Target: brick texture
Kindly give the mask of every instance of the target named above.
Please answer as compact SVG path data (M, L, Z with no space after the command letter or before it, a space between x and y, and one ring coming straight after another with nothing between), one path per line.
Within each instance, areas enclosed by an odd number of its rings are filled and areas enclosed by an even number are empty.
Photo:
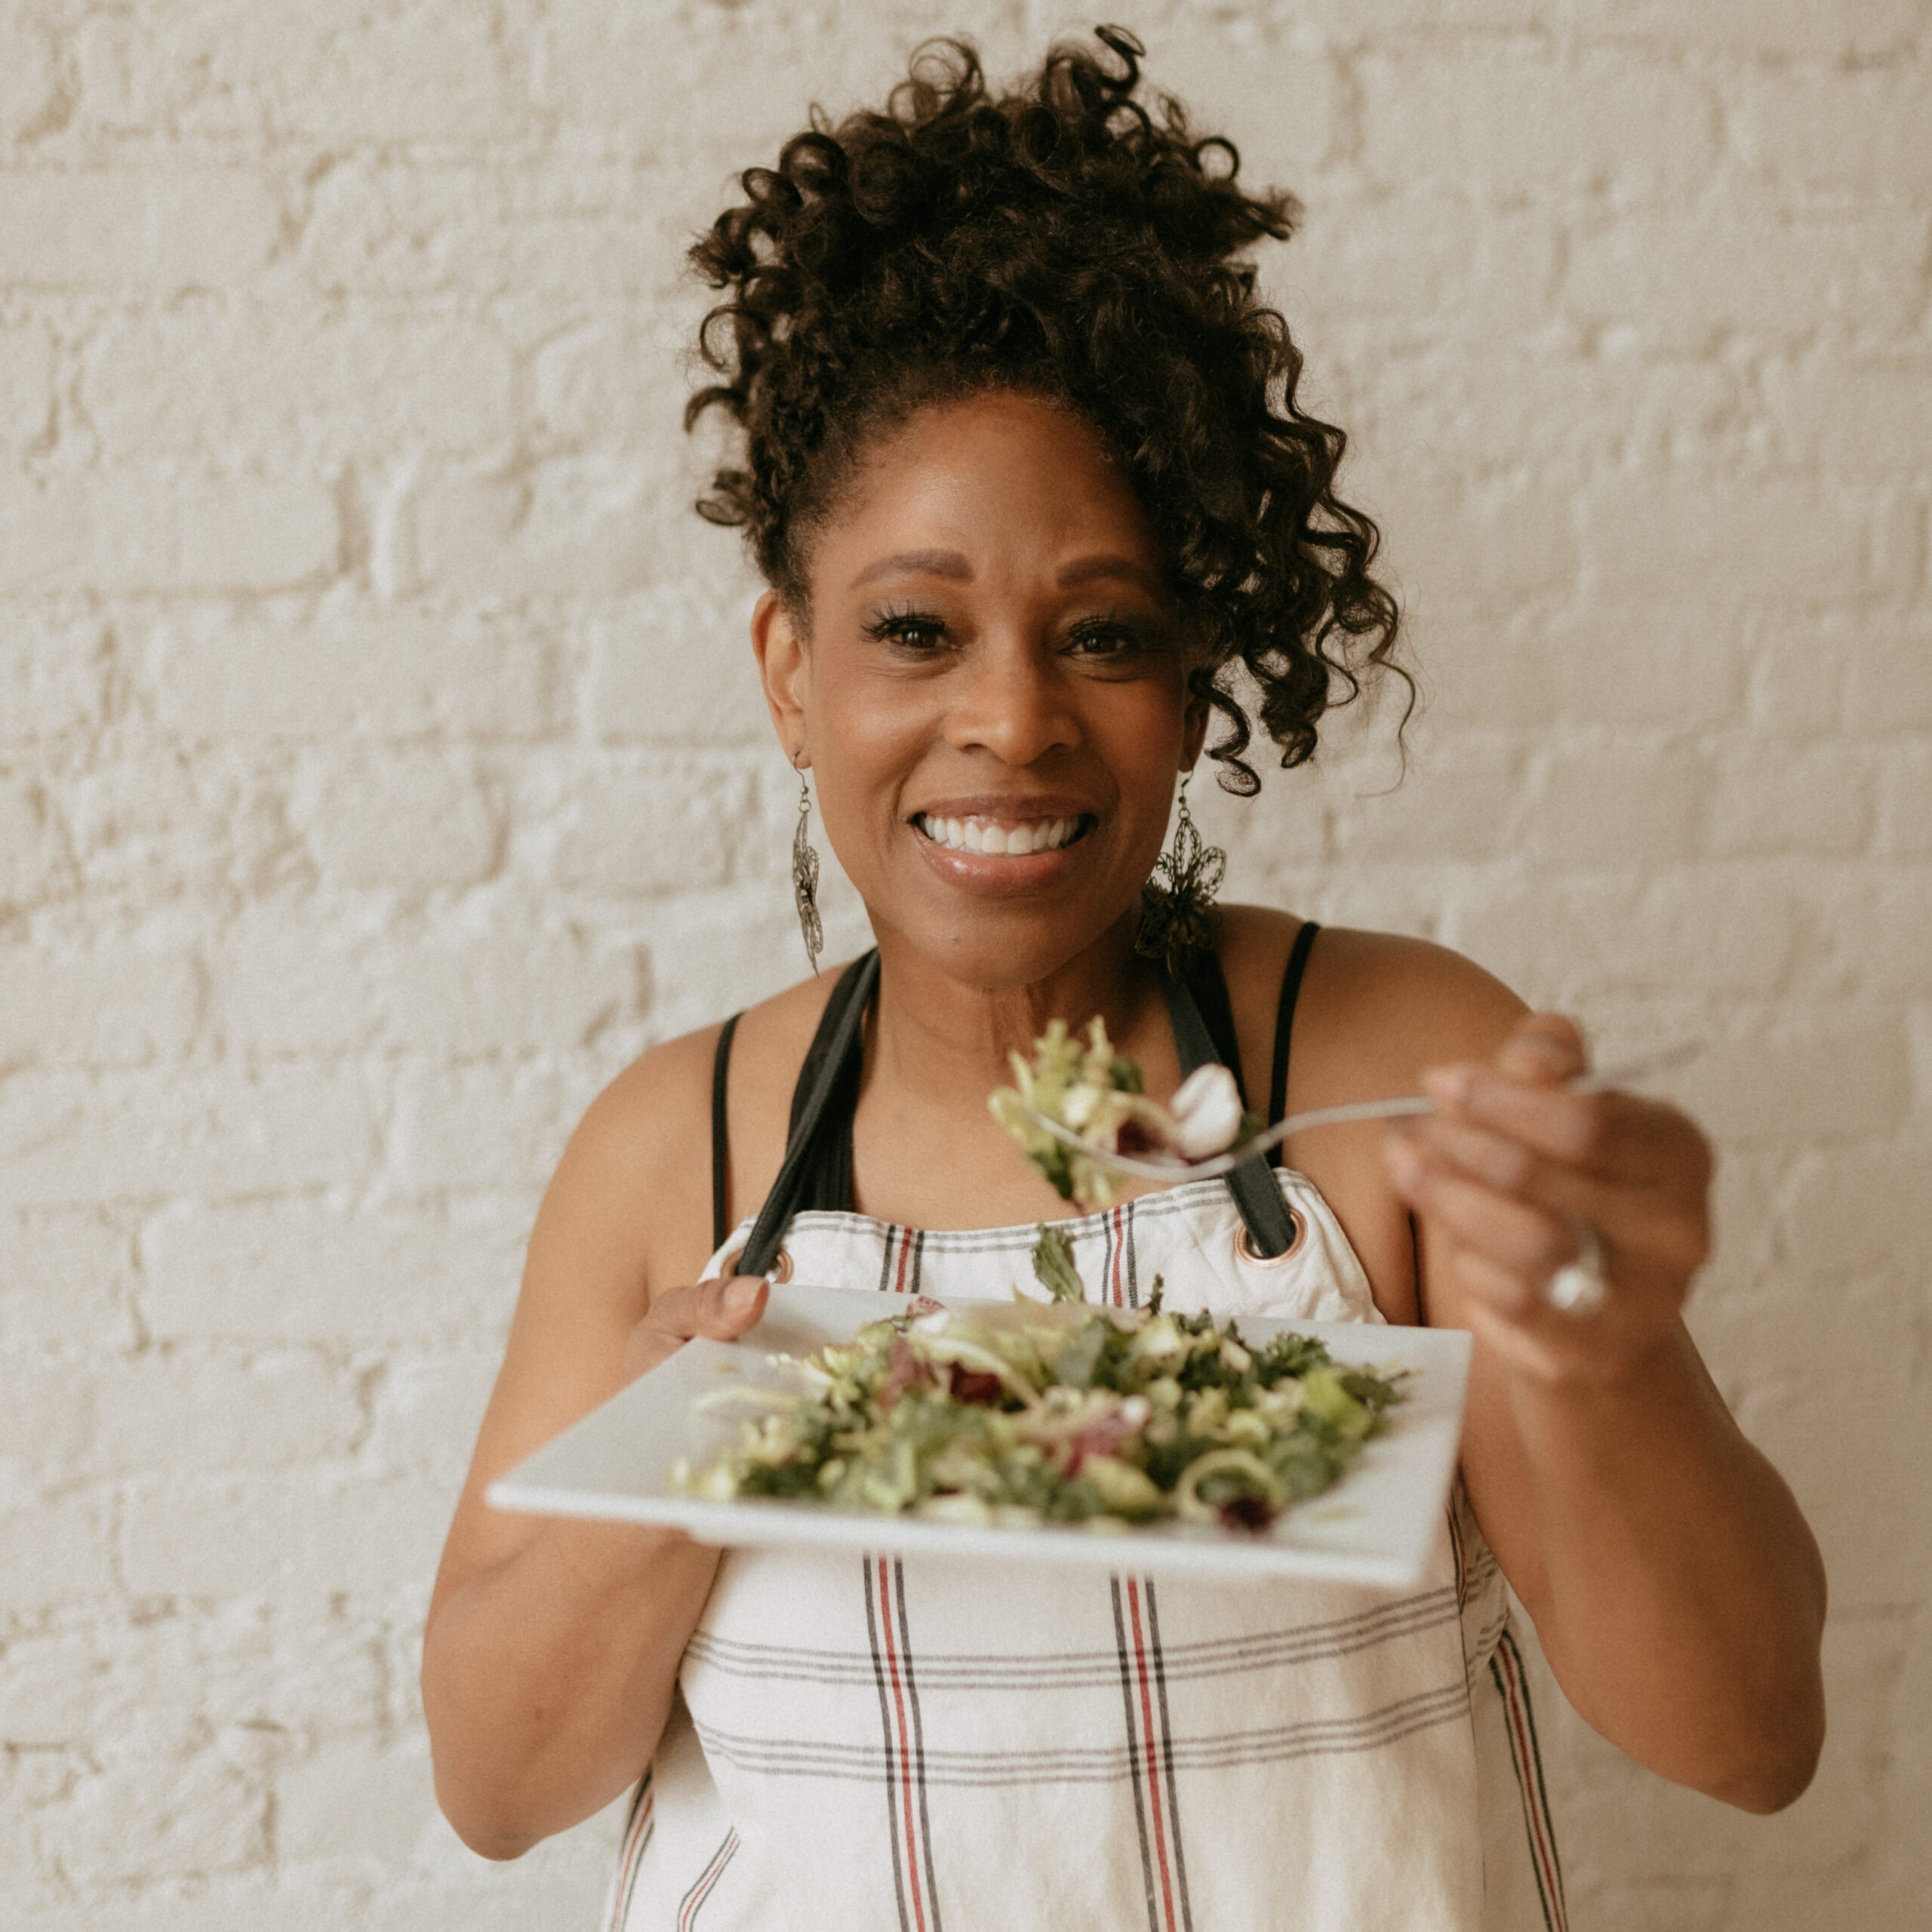
M506 1326L537 1194L585 1102L643 1046L769 992L801 969L784 875L795 789L771 739L744 634L755 585L733 540L689 514L708 460L678 432L691 331L706 303L680 260L738 168L768 160L811 100L875 100L924 34L963 27L1003 71L1038 56L1047 12L984 0L666 4L23 0L0 9L0 1924L48 1932L567 1927L592 1924L616 1826L597 1820L505 1869L470 1857L435 1814L414 1676L429 1574ZM1721 1245L1692 1309L1718 1383L1798 1491L1832 1566L1832 1736L1813 1792L1767 1824L1639 1773L1552 1700L1547 1742L1576 1925L1590 1932L1782 1932L1918 1924L1932 1884L1932 1546L1924 1533L1932 1041L1932 0L1151 0L1133 15L1164 80L1307 206L1302 234L1263 266L1309 357L1304 396L1350 429L1350 492L1381 517L1430 697L1398 789L1390 707L1338 727L1317 768L1195 804L1242 895L1440 938L1590 1026L1606 1055L1693 1037L1706 1051L1670 1080L1718 1140ZM833 950L861 943L863 909L827 867Z

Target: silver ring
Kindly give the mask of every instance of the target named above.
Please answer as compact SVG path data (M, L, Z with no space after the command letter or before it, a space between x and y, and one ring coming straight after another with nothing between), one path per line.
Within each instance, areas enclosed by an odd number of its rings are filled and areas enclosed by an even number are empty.
M1570 1223L1580 1250L1576 1259L1557 1269L1544 1284L1543 1294L1547 1304L1561 1313L1585 1319L1599 1312L1608 1297L1609 1288L1601 1243L1595 1229L1588 1222L1573 1217Z

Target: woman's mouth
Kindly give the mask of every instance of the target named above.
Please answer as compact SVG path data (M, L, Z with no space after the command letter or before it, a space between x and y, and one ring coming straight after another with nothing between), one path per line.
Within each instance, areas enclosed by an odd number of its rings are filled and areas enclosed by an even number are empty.
M980 854L1028 855L1059 850L1084 836L1096 822L1091 814L1082 814L1049 820L1007 821L979 815L958 818L921 813L915 816L913 824L933 843L949 851Z

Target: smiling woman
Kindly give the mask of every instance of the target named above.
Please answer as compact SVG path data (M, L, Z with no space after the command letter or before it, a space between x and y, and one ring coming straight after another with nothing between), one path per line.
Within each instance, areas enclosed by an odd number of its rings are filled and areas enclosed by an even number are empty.
M920 410L857 468L814 558L810 623L776 590L762 600L752 626L777 731L798 764L815 764L826 832L862 897L921 955L943 948L951 968L989 989L1031 986L1060 964L1068 933L1104 931L1136 900L1164 838L1173 780L1200 752L1206 706L1186 694L1187 651L1149 520L1094 432L1060 406L1000 390Z
M1708 1152L1682 1115L1626 1094L1580 1091L1581 1039L1447 952L1254 906L1218 908L1192 952L1143 932L1177 780L1207 749L1235 790L1254 786L1244 686L1284 764L1307 757L1325 708L1390 656L1395 612L1371 575L1374 532L1332 489L1343 438L1295 408L1300 358L1243 252L1287 229L1288 200L1239 188L1235 150L1139 98L1138 45L1106 29L1100 51L1059 49L1028 85L995 98L963 48L929 51L884 111L801 133L694 251L726 300L706 328L717 382L694 400L741 426L745 465L718 477L706 513L743 527L768 582L752 637L779 743L816 780L826 834L866 906L877 947L844 969L647 1055L600 1097L570 1144L539 1216L514 1328L436 1583L423 1670L441 1802L477 1849L507 1857L636 1786L612 1924L852 1927L1245 1927L1503 1932L1563 1922L1562 1890L1503 1578L1528 1607L1564 1687L1590 1722L1654 1770L1752 1809L1775 1809L1804 1788L1820 1745L1822 1571L1789 1494L1731 1423L1679 1318L1707 1241ZM1461 1480L1420 1589L1089 1581L992 1565L711 1550L671 1533L492 1515L481 1497L495 1475L694 1336L733 1339L758 1318L768 1269L892 1294L1004 1298L1061 1202L988 1114L987 1094L1049 1020L1098 1017L1158 1100L1215 1060L1267 1118L1426 1087L1437 1114L1396 1132L1364 1123L1293 1139L1281 1157L1060 1224L1091 1299L1136 1305L1160 1273L1174 1308L1464 1327L1476 1337ZM1602 1306L1584 1319L1550 1305L1553 1273L1596 1270Z

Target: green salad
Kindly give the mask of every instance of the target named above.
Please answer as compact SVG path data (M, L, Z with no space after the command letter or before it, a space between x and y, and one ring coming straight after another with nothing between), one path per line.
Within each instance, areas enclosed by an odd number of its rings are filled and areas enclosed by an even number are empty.
M1234 1326L1162 1309L1157 1280L1152 1303L1137 1310L1080 1307L1069 1244L1059 1229L1042 1229L1034 1269L1057 1298L947 1309L915 1306L792 1364L801 1386L794 1392L755 1392L763 1411L746 1421L735 1446L702 1469L680 1462L672 1478L687 1493L708 1500L775 1497L816 1501L838 1509L972 1524L1080 1524L1101 1531L1172 1519L1261 1530L1289 1505L1331 1487L1401 1396L1398 1381L1334 1363L1320 1341L1290 1333L1250 1348Z

